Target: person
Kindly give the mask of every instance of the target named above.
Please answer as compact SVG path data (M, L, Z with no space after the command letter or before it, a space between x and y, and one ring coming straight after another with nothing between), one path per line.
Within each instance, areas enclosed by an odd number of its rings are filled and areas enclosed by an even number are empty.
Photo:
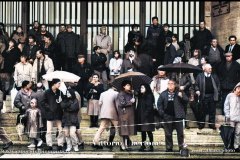
M178 91L176 87L176 83L174 80L170 79L168 82L168 89L162 92L159 97L157 105L159 113L159 115L163 118L164 122L171 122L173 123L164 123L165 140L166 146L166 152L173 152L173 141L172 136L174 127L174 125L177 132L177 136L179 149L180 151L183 147L184 139L183 129L183 125L182 120L185 119L186 115L185 114L183 101L185 104L188 100L188 97L186 96L184 92ZM173 121L178 121L176 122L172 122Z
M214 130L216 129L215 124L216 107L216 103L219 99L220 83L218 78L216 74L212 73L212 66L209 64L205 64L204 67L204 73L199 73L196 79L196 94L201 97L200 98L201 104L202 102L203 110L204 114L199 118L201 123L198 123L198 127L200 130L204 128L205 124L206 115L208 112L209 116L209 128L213 129Z
M240 152L240 132L240 117L239 119L240 111L240 81L234 88L232 93L229 93L226 98L224 105L224 112L226 117L226 121L229 123L230 121L230 125L233 127L235 127L234 142L234 148L235 152Z
M106 55L101 52L101 48L100 46L96 46L93 48L94 54L91 55L91 64L95 74L96 72L99 76L100 74L100 79L104 86L104 89L107 89L108 80L107 76L107 72L106 63L107 59Z
M40 45L41 46L43 47L45 42L44 43L45 39L45 36L50 37L48 38L52 41L54 41L54 37L53 37L52 33L50 33L47 29L47 28L46 24L42 24L40 25L40 29L39 33L41 38Z
M47 126L46 113L45 109L43 105L44 96L45 88L41 82L37 83L36 86L37 88L36 89L35 96L37 100L37 105L41 112L41 114L43 126L41 129L42 133L41 131L40 138L44 141L42 142L46 143L46 136Z
M233 89L235 85L239 82L240 82L240 64L235 61L233 61L233 53L229 52L225 53L225 61L221 62L217 69L217 74L219 78L220 82L221 94L221 99L222 103L221 104L222 114L224 114L224 104L226 97Z
M36 53L36 59L34 60L32 72L32 80L36 83L40 82L44 79L42 79L42 75L47 74L45 73L50 73L54 71L54 67L52 59L48 57L43 50L38 50Z
M21 88L18 92L14 100L14 106L19 109L20 112L18 116L17 117L17 124L21 123L20 122L20 115L23 115L27 112L25 111L31 107L30 104L31 99L36 97L35 93L32 91L31 86L32 88L32 83L29 81L26 80L22 82L22 84ZM25 127L27 124L27 120L28 119L24 118L23 117L22 122L24 125Z
M106 63L106 67L110 66L109 65L109 56L111 53L112 45L111 38L108 34L107 36L107 27L105 26L101 26L100 29L100 34L96 35L94 38L93 43L93 47L99 46L100 48L100 52L106 55L107 58Z
M191 49L192 51L191 47L192 47L190 39L190 35L191 34L188 33L184 34L183 41L179 42L180 49L184 51L183 62L188 62L191 57Z
M120 75L120 71L122 66L123 60L121 59L121 55L119 51L117 50L116 49L113 53L114 57L110 59L109 70L110 68L110 74L111 82L113 82L114 78L119 75Z
M56 70L63 70L64 68L64 63L61 62L64 62L64 49L62 47L64 46L62 45L64 42L64 38L66 33L66 29L65 25L61 25L59 29L59 33L57 35L56 42L55 40L56 44Z
M140 33L139 29L139 25L137 24L133 24L131 27L131 29L133 30L129 31L128 36L128 43L131 43L136 36L137 34L137 36L142 34Z
M172 44L175 48L177 52L180 48L178 40L178 35L177 34L173 34L172 39Z
M207 55L208 57L208 61L211 65L213 67L213 71L216 72L217 69L219 64L225 60L224 54L224 50L222 48L218 43L217 39L215 38L214 37L211 41L211 45L208 46L204 51L203 55Z
M73 73L74 73L80 77L81 77L76 87L77 92L80 94L81 98L81 104L80 102L81 107L84 107L84 96L86 91L86 87L89 81L89 79L93 73L93 70L90 64L87 62L86 61L85 55L81 54L79 54L78 57L78 61L74 67L73 69Z
M27 56L25 55L21 55L20 60L20 62L15 65L14 78L15 83L17 90L20 90L22 85L22 83L24 80L31 81L32 79L32 68L33 68L31 64L27 62Z
M148 134L149 139L150 143L149 147L147 151L151 151L152 152L154 150L153 145L153 133L151 133L155 130L154 119L154 115L153 117L154 111L154 106L153 108L154 101L154 97L151 89L149 85L150 84L144 84L140 85L140 92L138 95L138 104L135 113L135 119L136 119L135 123L137 124L141 124L142 125L137 125L136 128L138 132L141 132L142 140L142 144L139 150L140 152L145 151L146 147L145 143L146 139L146 134Z
M13 144L12 140L9 138L4 128L2 127L0 127L0 138L4 145L3 148L5 150L12 146ZM1 114L1 110L3 109L3 101L4 95L1 89L0 88L0 112ZM1 85L0 87L1 88Z
M12 36L11 34L10 39L14 39L17 43L18 47L22 53L22 51L26 41L27 37L26 33L23 32L23 29L21 25L18 25L15 31L13 31Z
M76 132L76 127L79 126L79 116L78 118L79 106L78 101L76 97L75 93L73 89L68 89L66 95L63 99L62 104L61 102L61 107L63 111L62 121L62 125L64 128L65 135L67 144L67 147L66 152L70 152L72 148L72 146L75 152L79 151L78 146L79 141Z
M199 29L196 33L196 35L194 35L193 49L200 49L203 54L204 50L204 48L205 50L210 43L211 43L212 37L213 37L211 32L206 28L206 22L204 20L200 20L199 25Z
M240 46L237 42L237 37L235 35L231 35L230 37L229 35L228 41L229 39L229 43L225 48L225 53L230 52L234 53L233 54L233 61L235 61L239 59L240 57L240 53L239 55L240 51Z
M44 96L43 104L42 104L44 107L46 112L47 126L46 140L47 146L46 150L50 151L53 149L52 146L53 145L52 140L52 135L53 125L55 122L58 129L58 133L57 140L58 146L57 150L60 151L63 149L64 136L64 132L62 128L62 118L63 112L61 108L60 104L62 101L62 97L63 93L59 90L60 84L60 79L54 78L52 81L49 89L45 91Z
M113 126L115 130L110 130L110 135L108 145L109 143L108 147L111 151L113 148L113 144L112 144L114 136L116 131L118 131L118 123L117 104L117 100L118 92L116 91L115 90L113 86L106 91L101 93L99 100L100 111L99 112L99 119L101 120L100 125L100 126L94 137L93 143L93 147L98 149L102 149L102 146L99 145L100 138L103 132L109 127L113 125Z
M162 48L164 52L164 41L165 43L164 39L162 44L160 41L162 37L163 39L162 31L163 33L163 27L158 22L158 17L154 16L153 18L152 16L152 23L150 27L148 28L147 33L146 40L147 38L148 43L149 53L151 53L152 58L155 64L155 66L160 66L158 65L163 64L162 60L163 56Z
M40 25L39 21L36 21L36 19L33 23L32 29L29 30L28 35L29 37L30 35L35 37L37 45L39 46L41 41L40 29Z
M197 49L196 48L193 52L193 53L192 57L188 60L188 64L194 65L195 66L199 66L201 62L201 50ZM190 73L191 80L192 84L195 84L195 78L193 73Z
M129 136L137 134L136 133L134 122L135 118L134 117L135 103L135 99L133 96L132 92L132 88L131 81L127 80L123 80L121 84L122 89L118 95L117 100L118 111L119 121L119 126L120 126L119 130L119 134L121 138L121 143L120 150L123 151L130 151L132 150L127 143L129 140Z
M41 146L43 142L40 137L40 133L41 129L43 126L42 121L41 112L37 105L38 103L36 98L32 98L30 102L30 104L31 108L27 109L25 114L20 116L20 118L21 118L25 117L27 120L27 129L28 137L30 138L31 144L27 147L30 148L35 148L36 146L35 141L38 141L37 146L37 147L41 147Z
M166 49L164 59L164 65L168 64L172 64L173 63L175 58L178 57L178 54L175 47L172 45L172 39L171 37L167 37L166 40Z
M27 59L29 63L33 65L33 63L36 57L36 53L39 49L39 46L38 48L35 37L33 35L29 35L31 36L28 36L28 43L24 45L23 49L22 54L27 56Z
M99 75L95 73L93 73L91 81L87 84L86 91L86 95L85 95L88 101L87 112L90 117L90 128L93 127L99 127L98 124L99 110L100 112L99 102L100 94L104 91L103 84L102 85L99 81Z
M72 31L72 25L68 24L66 28L67 28L67 32L64 35L63 40L61 46L61 50L63 54L63 61L60 63L64 63L64 67L61 69L67 71L72 72L74 66L76 62L77 56L79 52L80 48L79 49L79 45L80 47L79 42L80 44L79 40L78 35Z
M50 35L49 34L45 34L43 37L43 39L42 48L46 55L48 55L48 57L50 57L53 61L55 65L56 63L55 48L55 44L53 40L52 40Z

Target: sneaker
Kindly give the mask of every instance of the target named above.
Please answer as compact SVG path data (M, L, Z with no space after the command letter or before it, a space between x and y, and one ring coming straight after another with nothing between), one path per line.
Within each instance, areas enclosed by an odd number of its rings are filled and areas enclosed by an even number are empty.
M41 147L41 146L43 142L42 140L39 140L37 146L37 147Z
M68 148L64 151L66 152L70 152L71 150L71 148Z
M79 151L78 146L79 145L77 145L73 147L74 151L77 152Z
M30 148L35 148L37 146L35 144L31 144L27 147Z

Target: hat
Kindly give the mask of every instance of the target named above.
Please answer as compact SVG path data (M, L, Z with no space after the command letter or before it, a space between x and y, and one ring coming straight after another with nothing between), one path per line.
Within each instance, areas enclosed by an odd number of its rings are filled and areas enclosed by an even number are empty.
M234 88L233 90L235 91L237 87L240 87L240 81Z
M223 55L225 56L232 56L233 55L232 52L228 52Z
M160 65L160 67L159 65L157 69L160 70L163 66L164 65Z
M52 80L52 85L53 85L60 82L60 79L56 78L55 78L53 79Z

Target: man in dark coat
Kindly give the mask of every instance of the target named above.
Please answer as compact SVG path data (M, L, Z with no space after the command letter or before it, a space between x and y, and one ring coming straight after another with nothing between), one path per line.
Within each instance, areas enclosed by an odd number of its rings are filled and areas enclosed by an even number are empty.
M34 21L33 24L32 29L29 30L28 35L29 37L31 35L35 37L36 39L37 44L39 45L41 41L40 28L40 23L38 21Z
M152 58L155 63L155 68L164 62L162 62L163 54L163 50L162 52L158 49L163 48L164 48L164 44L163 46L160 46L160 37L164 37L162 35L163 29L162 24L161 26L158 22L158 17L152 17L152 22L153 24L148 28L147 32L147 36L146 38L148 42L148 45L149 53L151 53Z
M56 70L62 70L64 68L64 64L63 62L65 61L64 56L63 50L61 49L63 49L61 45L64 43L64 38L66 33L66 29L65 25L61 25L59 31L59 32L56 39L56 67L55 65Z
M235 35L231 35L231 37L230 35L228 39L229 41L229 46L228 44L225 48L225 53L230 52L234 53L233 54L233 61L235 61L239 59L240 57L240 45L238 44L237 43L237 37Z
M59 132L57 139L58 145L58 149L59 151L62 150L63 145L64 141L64 132L62 126L62 118L63 112L61 108L60 103L62 102L62 98L63 94L59 89L60 85L60 80L58 79L53 79L51 83L51 87L47 90L46 90L44 95L43 106L45 107L47 123L47 131L46 136L47 150L52 150L52 144L53 146L52 138L52 134L53 126L54 122L55 122L58 128L58 132Z
M84 97L86 89L86 87L89 81L89 79L93 73L93 70L90 64L85 61L85 56L83 54L79 54L81 55L78 55L78 62L75 66L73 70L73 74L74 73L79 76L81 77L76 88L76 89L80 95L81 97L81 107L85 106L84 105Z
M180 122L166 123L164 125L165 136L166 146L166 152L173 152L173 143L172 134L174 127L172 126L175 126L177 133L177 135L179 150L181 150L183 146L184 141L183 126L182 120L186 117L184 109L184 104L188 101L188 97L182 92L177 91L176 86L176 82L173 80L169 80L168 85L168 89L164 91L161 93L157 103L158 111L159 111L159 115L163 118L164 122L173 121L178 121Z
M203 111L204 114L200 117L199 116L199 120L202 122L198 124L200 126L197 128L201 129L204 128L205 124L206 113L207 114L209 114L209 128L216 129L215 124L216 107L216 103L219 99L220 83L218 78L217 75L213 74L212 73L212 66L209 64L205 64L204 67L204 73L199 73L196 79L196 94L199 96L202 103Z
M64 54L63 54L65 58L63 63L65 64L63 70L65 70L71 72L72 72L73 68L74 64L75 65L78 53L79 53L80 47L79 49L80 43L77 34L72 31L72 27L71 25L67 25L67 32L65 34L63 42L62 47L61 49Z
M217 74L219 78L221 86L222 106L222 114L224 114L224 103L227 95L231 92L232 92L237 83L240 82L240 64L235 61L233 61L233 54L230 52L229 52L225 54L225 61L224 61L218 66L217 70Z
M178 57L178 54L175 47L172 45L172 38L168 37L166 39L166 48L164 60L164 65L168 64L172 64L173 63L175 58Z
M194 37L194 45L193 43L194 48L192 49L199 49L203 52L205 48L209 45L212 39L212 35L210 31L207 29L205 25L206 25L205 21L200 21L199 25L199 29L196 33L196 35Z

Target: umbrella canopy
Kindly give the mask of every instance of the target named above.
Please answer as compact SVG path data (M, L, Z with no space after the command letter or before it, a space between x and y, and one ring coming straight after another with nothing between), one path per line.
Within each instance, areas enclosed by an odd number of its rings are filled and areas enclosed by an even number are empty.
M61 80L63 82L78 82L80 78L80 77L72 73L64 71L53 71L55 72L48 73L42 76L43 78L44 79L48 81L52 81L52 79L57 78Z
M121 90L122 88L122 86L121 85L124 80L128 80L132 82L133 89L136 90L140 87L141 84L145 83L150 84L152 80L151 78L144 74L140 72L129 72L122 74L115 78L115 79L112 83L112 84L117 90Z
M182 63L175 63L173 64L164 65L164 66L158 68L158 70L169 72L185 73L195 73L202 72L202 69L196 66L190 64Z
M221 137L224 143L225 148L228 149L232 149L233 147L234 140L235 128L229 125L221 125L220 128L219 127Z

